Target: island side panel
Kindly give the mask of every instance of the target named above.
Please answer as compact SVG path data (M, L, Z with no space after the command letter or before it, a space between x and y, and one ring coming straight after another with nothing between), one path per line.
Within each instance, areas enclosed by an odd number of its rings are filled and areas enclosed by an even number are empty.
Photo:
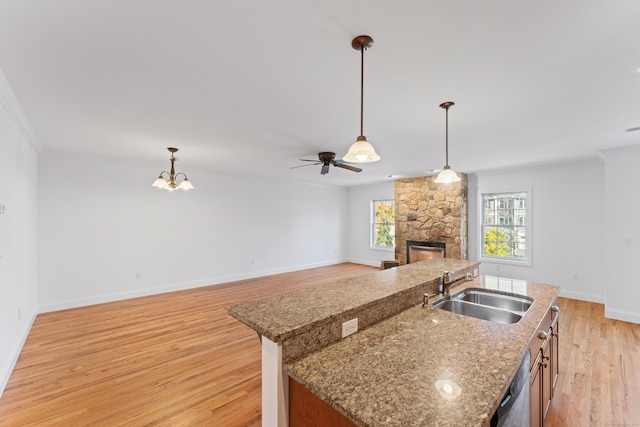
M263 335L262 340L262 427L286 427L289 425L288 414L288 388L289 384L288 380L288 376L284 373L282 359L282 346L278 343L274 342Z
M289 377L289 415L290 427L322 427L326 426L337 427L358 427L355 423L329 405L292 378Z

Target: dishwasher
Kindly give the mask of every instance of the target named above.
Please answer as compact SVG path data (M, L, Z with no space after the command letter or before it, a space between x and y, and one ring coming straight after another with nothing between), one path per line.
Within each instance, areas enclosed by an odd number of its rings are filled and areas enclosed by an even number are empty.
M522 361L512 381L501 398L499 405L492 417L490 427L521 427L530 425L530 385L529 380L530 376L529 372L530 358L530 354L527 348L523 354Z

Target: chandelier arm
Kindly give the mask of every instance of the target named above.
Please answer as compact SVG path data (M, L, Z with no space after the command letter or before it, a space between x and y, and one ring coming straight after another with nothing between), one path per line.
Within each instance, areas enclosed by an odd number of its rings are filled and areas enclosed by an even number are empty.
M188 181L188 178L186 174L184 173L177 173L176 175L175 173L174 179L176 179L177 181L178 176L182 175L185 177L182 179L187 179Z
M171 175L170 174L168 171L162 171L159 176L160 177L164 178L163 174L167 174L169 177L169 179Z

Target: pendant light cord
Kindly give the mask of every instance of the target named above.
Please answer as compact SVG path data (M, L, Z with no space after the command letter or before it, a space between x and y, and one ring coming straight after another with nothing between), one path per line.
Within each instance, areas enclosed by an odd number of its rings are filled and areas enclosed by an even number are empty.
M446 164L448 167L448 112L449 108L447 106L446 111Z
M363 136L363 103L364 81L364 46L361 46L361 95L360 100L361 106L360 110L361 114L360 127L360 135Z
M447 167L449 166L448 161L448 152L449 154L448 145L448 112L450 107L456 104L453 104L455 103L448 101L450 102L445 102L441 104L440 103L440 107L446 110L445 140L446 158L446 162L445 166Z

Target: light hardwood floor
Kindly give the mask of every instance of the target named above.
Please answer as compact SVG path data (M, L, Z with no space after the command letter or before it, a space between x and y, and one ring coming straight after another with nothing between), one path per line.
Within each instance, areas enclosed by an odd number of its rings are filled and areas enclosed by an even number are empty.
M0 426L260 426L260 343L255 333L228 315L225 308L236 303L373 272L378 269L354 264L343 264L297 272L39 315L36 320L7 387L0 401ZM587 426L640 425L640 325L603 319L603 305L560 299L561 317L561 374L547 426Z
M0 426L259 426L261 414L261 346L256 333L227 314L227 307L233 304L377 271L372 267L349 263L272 276L44 314L37 317L0 402Z
M579 426L640 427L640 325L604 318L604 305L569 299L560 298L560 374L547 422L547 426Z

